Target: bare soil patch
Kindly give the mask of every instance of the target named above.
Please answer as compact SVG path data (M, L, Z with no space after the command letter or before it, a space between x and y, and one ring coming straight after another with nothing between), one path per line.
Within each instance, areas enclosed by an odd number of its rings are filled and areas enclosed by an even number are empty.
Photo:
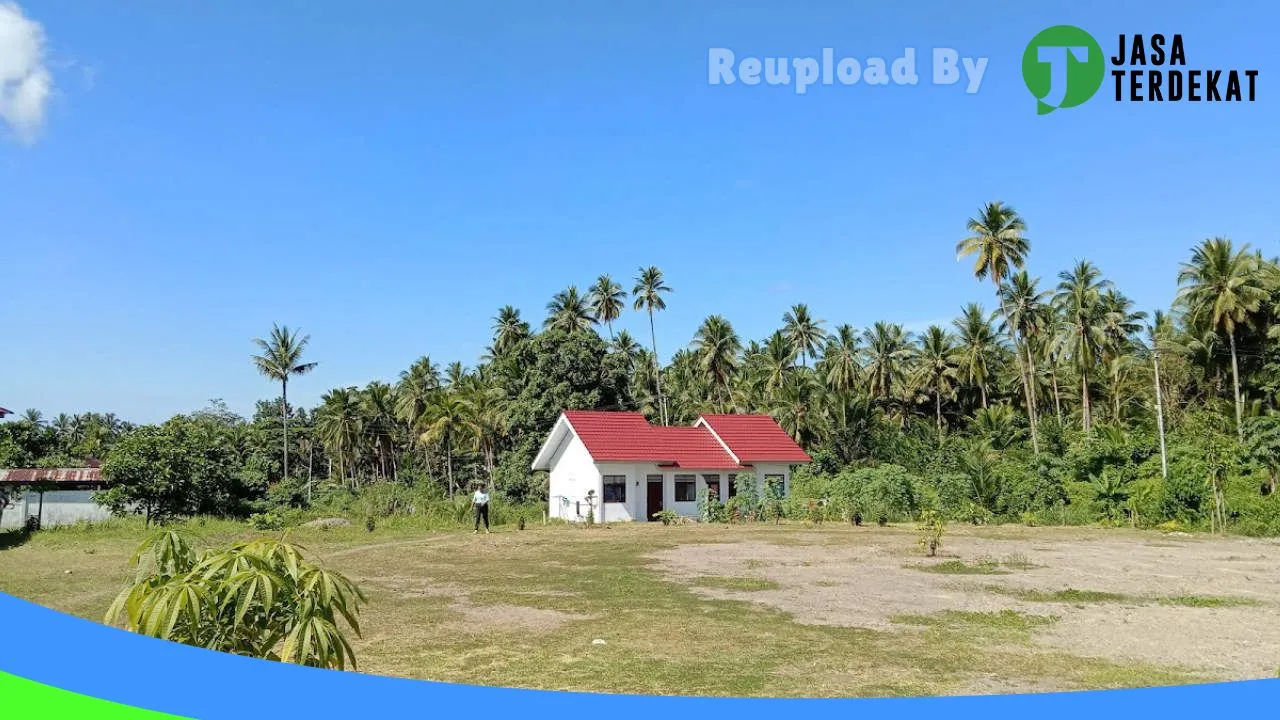
M549 609L537 608L511 604L480 604L472 601L470 594L465 588L454 584L434 582L420 578L391 576L367 578L367 581L401 596L434 597L448 599L447 609L460 616L457 620L443 624L445 630L483 634L503 629L538 632L549 632L557 629L569 621L588 619L592 616Z
M1280 664L1280 623L1274 622L1280 602L1280 541L1165 535L1118 530L977 528L950 527L941 558L926 558L915 549L913 532L899 528L867 528L865 532L841 533L836 544L824 533L815 533L809 543L776 544L760 540L718 544L685 545L651 554L663 572L704 596L760 603L787 612L799 623L879 629L904 629L893 618L947 612L996 612L1003 610L1058 618L1034 633L1034 644L1082 656L1183 667L1213 679L1272 678ZM911 566L959 560L968 565L997 563L1000 573L975 575L925 572ZM696 581L708 575L759 579L761 589L746 591ZM1228 600L1226 606L1198 607L1161 600L1184 596L1212 596ZM1110 595L1068 595L1102 600L1043 601L1043 597L1069 588Z

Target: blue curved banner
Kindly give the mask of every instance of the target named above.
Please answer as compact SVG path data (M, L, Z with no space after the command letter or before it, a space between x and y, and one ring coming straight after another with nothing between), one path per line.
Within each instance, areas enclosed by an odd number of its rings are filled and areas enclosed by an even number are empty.
M212 720L275 717L375 717L457 715L544 717L604 717L615 718L694 717L776 718L800 713L855 714L896 718L1009 718L1066 719L1157 716L1161 714L1218 713L1235 709L1272 711L1280 702L1280 679L1142 689L968 697L858 699L756 699L632 696L515 689L448 684L315 669L218 653L145 637L76 618L0 593L0 613L6 629L0 648L0 672L83 696L185 718ZM26 709L21 717L58 717ZM4 702L0 702L0 716L5 716Z

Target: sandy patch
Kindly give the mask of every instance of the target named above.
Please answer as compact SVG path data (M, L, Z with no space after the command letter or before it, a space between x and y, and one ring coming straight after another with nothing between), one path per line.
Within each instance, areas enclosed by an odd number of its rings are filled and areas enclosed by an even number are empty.
M1280 541L1162 535L1122 531L1038 530L1033 541L1012 528L1006 537L990 529L953 528L945 540L944 557L932 561L919 554L909 530L872 528L824 545L825 536L815 533L813 545L781 545L757 541L681 546L652 555L666 575L687 582L706 575L759 578L777 583L778 588L746 591L696 586L691 591L710 597L757 602L788 612L800 623L902 630L890 618L910 614L928 614L949 610L988 612L1009 609L1029 614L1057 616L1059 621L1035 633L1036 643L1083 656L1185 667L1219 679L1273 678L1280 663L1280 624L1274 621L1280 601ZM1118 593L1135 599L1122 602L1031 602L992 591L992 587L1015 591L1053 592L1070 588ZM1007 561L998 575L963 575L928 573L908 567L950 559ZM1258 602L1257 606L1189 607L1161 604L1158 600L1187 595L1228 597Z
M540 632L553 631L569 621L588 619L592 616L549 609L509 604L479 604L472 601L468 592L462 587L447 583L434 583L427 579L389 576L366 578L369 583L403 596L440 597L449 599L448 608L462 617L445 625L446 631L484 633L499 629ZM526 593L549 595L553 593Z

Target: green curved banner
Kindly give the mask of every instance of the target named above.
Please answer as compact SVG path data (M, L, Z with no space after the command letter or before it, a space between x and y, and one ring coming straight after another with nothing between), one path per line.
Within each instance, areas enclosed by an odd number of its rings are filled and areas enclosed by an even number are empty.
M34 720L79 718L113 720L189 720L176 716L124 705L64 690L5 673L0 672L0 715L7 717L19 717Z

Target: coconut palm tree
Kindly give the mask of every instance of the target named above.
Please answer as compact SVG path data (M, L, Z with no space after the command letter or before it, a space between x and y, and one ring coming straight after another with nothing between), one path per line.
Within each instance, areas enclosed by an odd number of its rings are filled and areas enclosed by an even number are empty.
M994 314L988 315L982 307L974 302L962 307L961 316L952 322L957 334L960 357L961 377L969 384L979 388L981 407L988 408L988 383L995 373L995 366L998 361L1001 345L999 336L993 328Z
M771 405L769 412L796 443L804 447L810 447L819 441L826 433L829 426L826 415L822 387L815 374L807 371L793 373L789 375L777 393Z
M868 389L872 396L887 402L906 380L908 363L912 353L910 336L901 325L894 323L876 322L873 326L864 332L865 371L868 377Z
M546 307L548 314L543 326L550 329L556 329L571 333L580 331L589 330L596 321L589 308L586 299L582 297L576 285L556 294Z
M454 477L454 454L460 439L474 434L474 427L471 423L471 412L466 401L459 392L452 390L437 393L428 406L423 420L420 438L423 442L440 443L444 450L446 458L446 474L450 497L456 494L456 485Z
M625 359L628 373L634 373L637 363L643 351L642 347L628 331L622 330L614 337L610 344L610 351Z
M861 374L859 359L861 352L858 334L850 324L841 324L828 340L826 348L823 353L821 373L829 389L841 394L853 393Z
M1111 378L1112 420L1119 422L1121 412L1121 374L1124 369L1132 366L1132 353L1136 346L1135 337L1142 328L1142 323L1147 313L1133 310L1133 302L1112 287L1102 293L1100 300L1102 315L1102 331L1104 340L1102 350L1104 363L1108 368Z
M530 332L529 324L522 320L518 309L510 305L504 305L493 319L493 350L495 355L501 355L529 336Z
M391 386L382 382L375 381L368 384L360 394L359 398L363 420L363 436L366 441L372 443L378 462L378 474L385 478L389 476L395 480L398 476L395 454L395 442L396 424L395 399Z
M312 362L302 362L302 356L309 341L309 336L305 335L300 336L285 326L274 325L268 340L259 338L254 340L262 354L252 356L252 361L260 373L266 377L281 382L282 393L280 404L283 433L283 477L288 478L289 474L288 463L289 447L288 440L288 413L287 388L290 377L307 374L315 368L318 363Z
M1237 433L1243 441L1243 397L1241 393L1236 336L1238 326L1248 324L1268 297L1266 274L1259 256L1250 252L1248 243L1237 250L1228 238L1216 237L1206 240L1193 250L1191 261L1182 264L1178 277L1179 291L1178 300L1187 310L1191 323L1207 327L1213 332L1227 335L1230 350Z
M600 276L589 291L590 309L599 322L605 323L608 327L611 339L614 337L612 322L620 317L626 298L626 294L621 286L612 280L610 276L606 274Z
M662 390L660 359L656 344L656 334L654 320L654 313L665 309L666 305L662 295L671 292L671 288L666 285L661 270L654 265L647 268L641 267L631 294L634 298L633 309L637 311L643 309L647 311L651 330L651 343L654 366L654 375L661 423L665 425L667 421L667 409Z
M741 348L740 340L729 322L721 316L715 314L705 319L697 331L693 343L700 371L710 390L710 399L716 412L723 412L727 410L731 397L730 391L732 379L738 365L738 355Z
M1049 312L1045 304L1049 294L1038 290L1039 278L1031 278L1024 269L1010 276L1004 288L1003 299L1011 328L1011 335L1022 338L1022 351L1025 355L1026 369L1032 405L1039 408L1035 348L1040 344L1036 342L1044 330Z
M1023 358L1015 328L1005 303L1003 290L1005 281L1014 269L1023 268L1029 248L1029 240L1025 237L1026 223L1012 207L998 201L985 204L976 216L968 220L967 229L971 234L956 245L957 257L975 256L974 275L978 280L990 278L1000 299L1002 313L1013 338L1020 376L1022 381L1033 443L1033 450L1038 456L1038 440L1036 434L1036 413L1030 380L1024 367Z
M353 462L358 444L362 435L362 415L360 409L358 391L353 388L335 388L321 397L321 404L316 413L316 430L327 451L332 452L336 457L339 467L339 476L345 480L350 468L354 485L354 471Z
M766 341L761 350L761 356L762 368L765 374L765 386L767 390L774 391L781 387L787 376L794 368L795 353L793 345L788 341L782 331L775 331Z
M460 389L465 405L467 416L463 424L470 430L472 447L481 456L487 476L492 476L496 463L498 443L507 427L507 395L501 386L477 375L467 377Z
M933 395L935 410L935 419L939 442L941 443L943 431L942 418L942 399L944 395L949 397L954 391L960 375L960 355L952 337L938 325L930 325L918 339L918 344L914 358L916 365L912 380L916 386Z
M1064 271L1059 274L1060 281L1053 301L1063 319L1060 335L1055 339L1055 346L1063 355L1070 358L1081 379L1082 427L1087 434L1092 426L1089 379L1106 339L1103 329L1102 291L1110 287L1110 282L1101 278L1100 271L1089 260L1078 261L1071 271Z
M807 367L807 358L816 354L826 340L826 333L822 330L823 321L813 318L806 304L797 304L784 314L783 319L784 324L783 333L792 346L793 353L799 355L803 366Z

